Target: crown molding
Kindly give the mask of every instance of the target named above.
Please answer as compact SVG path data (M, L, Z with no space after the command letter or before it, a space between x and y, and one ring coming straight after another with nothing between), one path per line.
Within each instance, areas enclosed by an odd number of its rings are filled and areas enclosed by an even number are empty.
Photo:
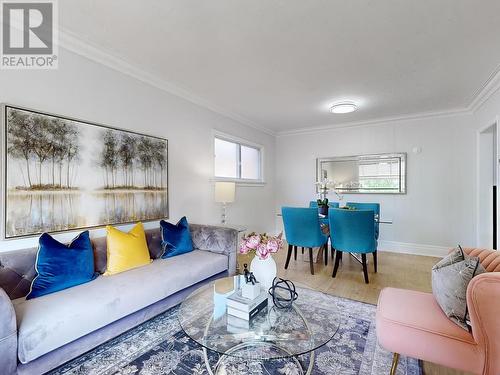
M129 76L156 88L186 100L210 111L231 119L237 122L265 133L269 135L275 136L276 132L258 124L240 115L219 106L193 93L186 89L160 78L156 75L148 72L139 67L128 62L117 56L105 51L101 48L83 40L73 33L67 30L59 29L59 44L62 48L75 53L121 73Z
M451 110L431 112L423 112L398 116L386 117L363 121L352 122L348 122L312 127L295 129L287 131L281 131L277 133L278 137L305 134L312 134L325 131L329 131L340 130L350 128L355 128L377 126L388 124L393 122L404 121L418 120L430 118L440 118L471 114L473 113L466 108L460 108Z
M470 104L468 108L470 111L474 113L478 111L486 101L500 89L500 64L488 78L484 84L476 91Z

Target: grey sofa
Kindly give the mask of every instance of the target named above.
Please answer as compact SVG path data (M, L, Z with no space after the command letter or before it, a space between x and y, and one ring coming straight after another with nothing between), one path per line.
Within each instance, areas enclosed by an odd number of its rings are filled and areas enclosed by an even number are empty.
M190 224L195 251L170 258L155 260L149 265L111 276L100 276L91 282L31 300L25 299L35 274L34 266L37 248L0 253L0 374L43 374L103 343L131 328L157 315L182 301L187 295L201 285L211 280L235 273L238 235L236 229ZM92 239L97 272L104 273L106 266L106 238ZM160 229L145 231L152 258L156 258L161 251Z

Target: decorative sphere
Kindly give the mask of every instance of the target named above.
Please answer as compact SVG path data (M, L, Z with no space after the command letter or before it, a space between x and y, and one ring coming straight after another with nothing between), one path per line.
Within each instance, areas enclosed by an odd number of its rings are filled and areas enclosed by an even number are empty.
M275 277L273 281L272 286L269 290L269 293L272 297L274 305L278 308L287 308L291 307L293 303L298 297L294 283L292 281L279 278Z

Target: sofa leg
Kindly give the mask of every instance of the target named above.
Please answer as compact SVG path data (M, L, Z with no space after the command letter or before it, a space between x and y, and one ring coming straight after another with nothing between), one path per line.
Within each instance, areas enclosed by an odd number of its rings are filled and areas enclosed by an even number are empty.
M394 353L393 358L390 374L391 375L396 375L399 358L399 353Z

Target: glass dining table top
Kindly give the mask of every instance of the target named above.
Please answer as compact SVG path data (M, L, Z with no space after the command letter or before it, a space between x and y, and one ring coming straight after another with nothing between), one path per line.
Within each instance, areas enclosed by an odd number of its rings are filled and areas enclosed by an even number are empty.
M268 298L268 307L251 320L248 325L234 325L231 316L228 320L226 304L226 298L239 288L242 281L241 276L235 276L217 280L198 289L188 296L180 306L179 317L180 324L185 333L192 339L205 348L223 355L228 355L245 359L260 359L265 360L291 357L309 353L329 342L335 335L339 327L340 315L334 303L322 293L303 287L297 287L298 298L293 304L291 308L278 308L273 305L272 298Z
M384 224L393 224L393 221L391 220L387 220L379 218L377 214L375 217L375 223ZM329 220L327 215L324 215L318 214L318 217L321 223L323 223L327 224ZM280 217L283 215L280 213L275 214L279 217Z

